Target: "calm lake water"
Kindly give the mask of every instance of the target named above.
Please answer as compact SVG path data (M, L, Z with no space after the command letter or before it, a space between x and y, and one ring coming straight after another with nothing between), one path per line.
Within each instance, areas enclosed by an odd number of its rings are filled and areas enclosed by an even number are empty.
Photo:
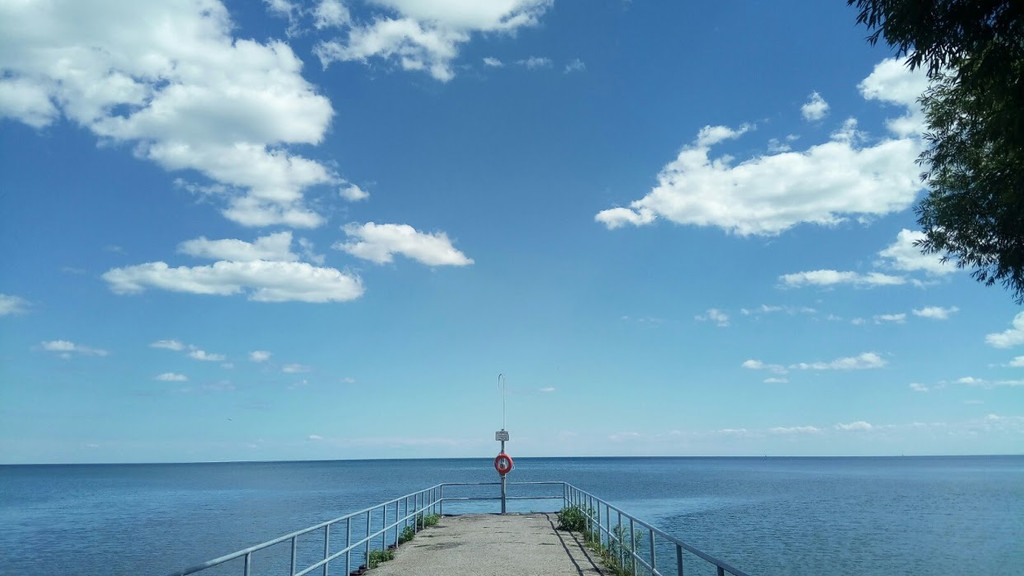
M1024 575L1024 456L998 457L814 458L578 458L518 459L509 481L565 480L754 575L858 574L871 576L959 574ZM498 479L489 459L133 465L0 466L0 574L163 574L441 482L486 482ZM556 502L523 504L528 509L557 509Z

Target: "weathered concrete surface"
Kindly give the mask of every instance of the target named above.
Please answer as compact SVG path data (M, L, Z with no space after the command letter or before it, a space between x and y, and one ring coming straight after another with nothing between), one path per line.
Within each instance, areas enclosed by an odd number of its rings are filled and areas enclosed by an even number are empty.
M401 575L406 576L585 576L605 575L598 558L584 546L578 534L556 530L557 520L554 514L533 513L500 515L480 514L443 517L437 525L422 531L411 541L404 544L397 550L395 559L381 564L366 574L373 576Z

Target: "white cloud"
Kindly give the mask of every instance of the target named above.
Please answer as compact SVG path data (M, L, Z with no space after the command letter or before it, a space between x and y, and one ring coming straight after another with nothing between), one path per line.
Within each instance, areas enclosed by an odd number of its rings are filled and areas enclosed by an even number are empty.
M923 112L917 100L928 86L927 76L922 69L910 73L901 58L889 58L878 64L868 77L858 84L858 88L865 99L876 100L904 107L906 111L902 117L887 120L887 128L899 137L919 137L924 131L926 124Z
M369 198L370 194L362 189L358 186L351 183L344 187L339 192L342 198L351 202L361 201Z
M919 309L913 309L912 312L915 316L937 320L946 320L954 313L958 312L959 308L954 306L947 308L932 306L934 307L926 307Z
M551 59L546 57L530 57L525 59L519 60L516 63L532 70L534 69L551 67L552 63Z
M249 262L261 260L286 261L298 261L298 256L291 252L292 232L285 231L258 238L255 242L251 243L236 239L209 240L204 237L187 241L180 244L178 248L178 252L193 256L219 260L229 260L237 262Z
M45 87L23 78L12 78L0 80L0 118L5 117L13 118L38 129L46 127L55 121L60 116L60 112L52 100L49 92Z
M924 232L902 229L898 234L895 242L877 254L884 258L883 264L897 270L912 272L918 271L927 273L931 275L943 275L953 273L958 270L953 262L942 262L941 256L933 254L924 255L914 243L923 240L925 236Z
M790 382L787 378L770 377L763 380L764 383L771 384L782 384Z
M485 66L492 67L503 67L504 65L502 61L496 58L492 57L486 57L482 59Z
M855 421L857 422L845 423L840 423L835 425L835 429L845 431L870 431L875 427L866 421Z
M351 18L349 11L340 0L320 0L313 13L315 19L314 24L317 29L321 29L331 27L341 27L350 24Z
M586 70L586 66L584 62L578 58L576 58L564 66L563 73L568 74L574 72L581 72Z
M901 285L906 283L906 278L874 272L864 274L850 271L819 270L799 272L780 276L780 282L787 287L800 287L809 285L822 286L830 286L846 284L865 287Z
M777 364L767 364L759 360L753 359L748 359L742 363L742 367L751 370L765 370L779 374L786 374L786 368Z
M1024 356L1016 356L1010 361L1009 366L1012 367L1024 367Z
M917 392L928 392L929 388L919 383L912 383L908 385L910 389Z
M543 387L539 389L540 392L545 393L550 393L556 391L556 387Z
M185 345L179 341L175 340L160 340L150 344L150 347L156 348L165 349L176 351L181 351L185 349Z
M810 121L817 121L823 119L827 114L829 109L829 105L821 96L818 92L812 92L809 97L808 102L801 107L801 113L804 119Z
M331 268L318 267L302 262L263 261L241 262L219 261L209 266L172 268L162 261L109 270L103 276L113 292L120 294L140 293L149 288L156 288L170 291L212 295L233 295L247 292L250 300L265 302L298 301L316 303L346 301L360 297L365 289L357 276Z
M988 344L996 348L1007 348L1024 344L1024 311L1016 315L1012 322L1012 327L1000 333L996 333L988 334L985 339Z
M27 301L20 297L0 293L0 317L10 315L15 315L25 313L28 309L29 305Z
M877 354L873 352L867 352L857 356L840 358L829 362L797 363L790 366L790 369L809 370L848 370L871 369L880 368L886 366L886 361Z
M454 77L453 62L457 57L461 46L469 41L475 33L498 32L513 33L519 28L537 24L540 17L552 3L552 0L496 0L485 2L474 0L378 0L376 4L386 9L386 14L376 14L370 23L353 23L348 30L347 38L338 38L318 43L314 50L324 68L337 61L356 61L365 63L378 58L399 65L403 70L426 71L437 80L446 82Z
M974 387L991 388L999 386L1006 386L1013 387L1024 386L1024 380L1006 380L990 381L983 379L967 376L956 380L956 383Z
M272 354L270 351L257 350L249 353L249 357L250 361L258 363L268 361Z
M323 437L319 435L316 434L312 434L308 436L308 440L312 440L316 441L323 440Z
M813 308L805 306L798 307L788 306L771 306L763 304L757 308L752 309L742 308L741 313L746 316L758 316L782 312L789 315L804 314L816 314L817 310Z
M787 367L777 364L771 364L753 359L747 360L741 364L743 368L754 370L766 370L778 374L786 374L790 370L813 370L817 371L834 370L855 370L880 368L886 366L886 361L879 355L873 352L867 352L857 356L840 358L827 362L803 362L791 364ZM781 382L782 378L774 381Z
M796 426L794 427L774 427L769 429L768 431L773 434L789 435L798 434L816 434L821 433L821 429L814 426Z
M390 224L377 224L370 222L362 225L354 223L344 226L343 230L350 238L349 242L337 243L332 247L346 252L354 256L380 264L392 262L394 254L400 254L430 266L466 266L474 261L455 248L444 232L429 234L420 232L408 225Z
M625 207L611 208L598 213L595 218L611 230L629 224L637 226L654 223L660 217L681 225L713 226L738 235L776 235L802 223L832 226L852 217L861 220L901 211L911 206L921 186L916 158L923 148L922 139L897 133L895 138L885 138L868 145L863 143L852 123L847 122L830 140L798 152L785 152L756 156L734 165L729 156L710 157L711 146L722 140L701 137L707 131L731 132L727 127L706 127L694 142L684 148L658 175L658 184L649 194ZM865 98L903 104L905 78L872 74L869 90L861 89ZM890 70L884 62L875 69Z
M282 372L292 374L299 373L303 373L310 372L311 368L307 366L300 364L294 363L290 363L292 364L287 364L282 367Z
M745 308L741 310L742 314L747 315L760 313L761 314L767 314L782 311L784 308L780 306L770 306L762 304L759 308L752 310Z
M329 101L301 76L302 61L282 42L261 43L232 37L233 25L225 7L217 0L173 2L85 3L74 0L56 0L48 2L7 2L0 5L0 113L40 129L64 118L93 132L102 142L129 143L137 156L154 161L168 171L194 170L220 185L224 216L243 225L258 226L281 224L298 227L318 226L324 219L306 206L303 195L307 188L339 181L327 166L288 151L288 144L320 144L334 113Z
M206 361L223 362L226 358L226 356L222 354L211 354L195 347L190 347L190 351L188 355L191 358L202 361Z
M901 324L905 323L906 317L906 313L899 313L897 314L888 314L876 315L873 317L875 324L888 323L894 323Z
M75 354L85 356L96 356L103 357L109 355L108 351L78 344L65 340L54 340L50 341L45 341L41 343L42 350L58 353L62 358L69 358Z
M956 271L955 265L942 263L939 257L932 255L923 255L912 243L924 237L923 233L903 229L897 235L896 241L886 248L878 252L882 259L874 262L874 266L887 268L907 272L923 272L932 276L947 274ZM861 287L891 286L911 283L918 286L924 285L920 280L875 271L866 273L821 269L781 275L779 279L782 285L787 287L851 285ZM915 313L920 316L933 315L928 317L937 318L945 308L929 308ZM946 310L955 313L956 307Z
M159 375L154 378L159 381L172 382L184 382L188 380L188 377L182 374L170 372L166 372Z
M729 326L729 316L725 313L715 308L709 308L704 314L695 316L695 320L702 322L711 322L720 327L725 327Z

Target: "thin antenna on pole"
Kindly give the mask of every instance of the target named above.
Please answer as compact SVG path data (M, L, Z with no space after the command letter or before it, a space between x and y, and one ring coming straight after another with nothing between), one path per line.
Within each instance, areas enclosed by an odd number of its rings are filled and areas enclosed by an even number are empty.
M505 430L506 426L506 386L505 379L502 373L499 373L498 378L498 387L500 388L502 395L502 430Z

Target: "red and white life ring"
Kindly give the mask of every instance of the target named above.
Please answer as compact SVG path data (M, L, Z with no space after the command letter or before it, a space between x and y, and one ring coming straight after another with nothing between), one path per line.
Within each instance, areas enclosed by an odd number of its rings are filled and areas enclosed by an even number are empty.
M501 451L494 460L494 466L499 475L504 476L513 469L514 465L512 458L507 454Z

